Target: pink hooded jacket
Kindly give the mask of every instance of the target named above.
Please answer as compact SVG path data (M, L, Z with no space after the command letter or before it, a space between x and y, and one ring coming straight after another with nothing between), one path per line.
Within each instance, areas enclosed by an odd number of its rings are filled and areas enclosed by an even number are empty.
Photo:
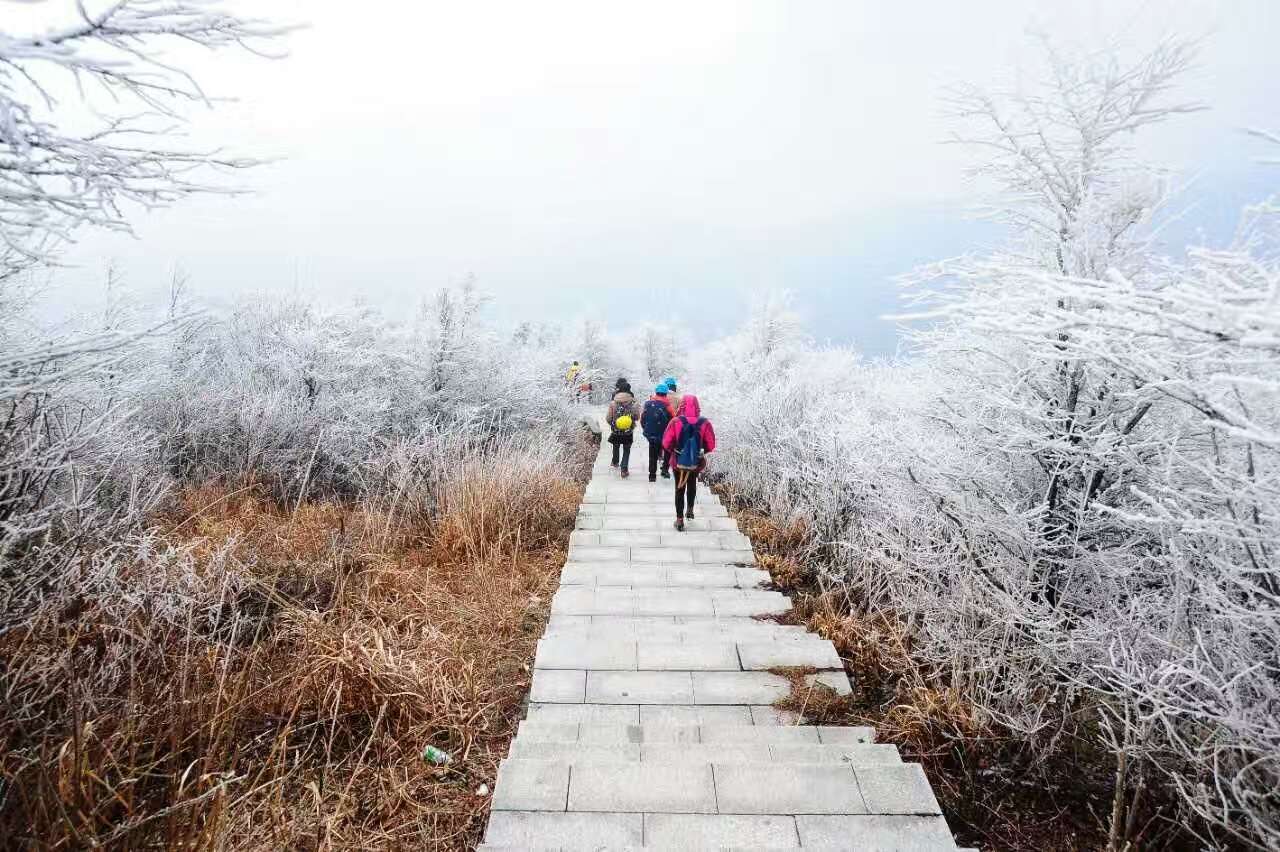
M691 394L685 394L681 402L681 409L668 425L663 437L662 445L665 452L674 457L685 421L692 424L700 417L700 408L698 398ZM715 448L715 436L713 427L709 420L703 420L700 432L700 439L704 453L711 453ZM698 470L705 466L704 458Z

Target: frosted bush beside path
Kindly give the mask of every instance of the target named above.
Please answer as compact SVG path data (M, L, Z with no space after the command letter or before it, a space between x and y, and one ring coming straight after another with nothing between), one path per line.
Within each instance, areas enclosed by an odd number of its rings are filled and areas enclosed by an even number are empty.
M970 136L987 158L979 169L1005 191L995 213L1013 227L1014 244L990 256L958 258L918 271L908 291L918 330L907 361L866 364L851 351L813 346L779 297L759 302L743 330L693 360L709 368L694 380L724 434L711 470L741 497L809 527L811 556L862 612L890 614L906 627L921 682L957 690L978 714L1047 756L1076 738L1110 752L1117 784L1109 816L1113 847L1124 844L1147 790L1173 791L1188 820L1217 843L1237 841L1268 849L1280 839L1280 555L1280 247L1274 202L1247 210L1235 245L1171 259L1159 255L1147 228L1161 208L1164 182L1131 155L1131 131L1195 108L1172 100L1171 85L1191 58L1186 46L1167 43L1127 67L1106 56L1074 61L1050 53L1048 83L1037 93L993 96L967 91L957 101L961 117L981 124Z

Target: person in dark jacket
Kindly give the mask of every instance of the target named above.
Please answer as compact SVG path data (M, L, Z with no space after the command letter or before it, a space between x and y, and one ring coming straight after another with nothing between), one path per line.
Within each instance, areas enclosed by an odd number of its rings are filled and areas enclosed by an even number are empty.
M606 413L606 418L611 431L608 439L612 446L612 466L620 468L621 478L628 478L629 459L633 439L635 423L639 416L634 395L629 384L625 378L619 378L616 384L616 391ZM619 421L626 416L625 426L620 426Z
M675 529L684 532L686 519L693 520L697 478L705 468L707 455L715 450L715 434L710 421L701 417L698 399L694 394L684 394L678 416L671 420L663 436L663 448L670 456L672 466L675 470L675 504L676 514ZM685 458L686 454L696 458Z
M659 459L661 459L661 477L670 479L669 458L662 448L662 442L665 431L674 414L667 397L668 390L666 384L658 384L654 390L654 394L646 401L641 416L641 428L649 446L648 467L648 482L655 482Z

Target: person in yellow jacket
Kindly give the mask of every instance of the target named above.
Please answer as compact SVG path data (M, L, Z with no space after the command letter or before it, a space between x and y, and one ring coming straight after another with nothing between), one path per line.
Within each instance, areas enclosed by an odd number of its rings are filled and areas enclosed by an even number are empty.
M581 373L581 367L578 360L574 360L568 369L565 376L566 384L570 391L576 401L581 401L583 387L579 386L577 380Z

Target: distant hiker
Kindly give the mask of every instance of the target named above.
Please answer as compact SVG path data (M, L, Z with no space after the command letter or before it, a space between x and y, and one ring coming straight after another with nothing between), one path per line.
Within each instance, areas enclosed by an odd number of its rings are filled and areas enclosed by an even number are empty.
M584 386L577 384L577 380L581 372L581 367L578 360L574 360L566 372L566 384L575 397L575 401L581 401L582 394Z
M676 376L669 376L662 380L668 386L668 400L674 413L678 415L681 410L681 403L683 399L683 394L679 393Z
M663 448L670 456L672 466L675 470L675 503L676 515L675 528L682 532L685 528L685 519L693 520L697 477L706 466L706 455L715 450L715 437L711 422L701 416L699 403L696 395L686 394L682 400L679 415L670 422L663 436Z
M580 384L576 377L582 376L582 365L576 361L569 366L567 371L564 371L564 385L569 390L574 402L578 403L582 402L582 393L586 388L586 384Z
M606 413L606 418L611 430L608 439L612 446L612 467L619 467L622 478L628 478L629 460L633 437L635 422L638 416L636 400L631 391L631 387L625 378L619 378L616 385L616 391Z
M661 457L661 474L663 478L670 478L669 467L669 459L662 447L663 437L667 427L675 414L668 399L668 389L666 384L659 384L655 387L653 396L645 402L641 416L641 428L649 446L648 467L648 482L655 482L659 457Z

